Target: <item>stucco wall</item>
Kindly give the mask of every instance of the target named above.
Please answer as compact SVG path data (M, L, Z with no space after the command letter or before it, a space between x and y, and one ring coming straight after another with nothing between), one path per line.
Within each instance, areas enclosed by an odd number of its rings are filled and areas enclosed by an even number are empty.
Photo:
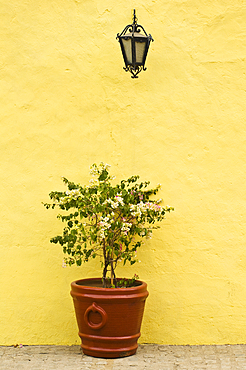
M71 298L69 294L71 281L79 278L99 276L100 271L94 262L79 268L62 268L63 251L57 246L49 243L49 239L61 230L62 225L55 218L55 212L47 211L40 202L48 200L48 192L63 188L61 176L83 183L88 180L88 170L91 163L103 161L112 165L112 171L119 179L137 174L144 180L162 184L161 194L166 204L174 206L175 211L139 253L140 264L118 270L118 274L131 277L136 271L148 285L150 295L147 301L140 343L182 344L246 343L246 257L245 244L246 202L245 195L246 173L246 130L245 126L246 98L245 58L246 54L246 6L243 0L171 0L120 1L108 0L45 0L40 1L2 0L0 4L0 108L1 186L0 331L0 344L72 344L79 343ZM134 80L122 69L123 62L116 34L131 22L131 11L135 6L139 21L154 38L147 60L147 71L141 73L139 79Z

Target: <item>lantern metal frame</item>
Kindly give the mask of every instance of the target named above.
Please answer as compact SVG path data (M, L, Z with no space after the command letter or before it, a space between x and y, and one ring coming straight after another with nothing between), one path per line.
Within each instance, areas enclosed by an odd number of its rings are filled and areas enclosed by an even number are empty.
M138 74L143 70L144 71L146 70L145 63L148 51L150 44L150 42L154 40L150 34L148 35L143 27L137 23L137 19L135 10L134 8L133 17L133 22L131 25L127 25L124 29L120 34L118 33L116 38L119 41L125 65L126 66L122 68L127 72L128 70L132 74L131 78L138 78ZM140 42L145 42L145 49L142 58L142 62L136 61L136 44ZM131 39L131 62L128 61L124 45L123 44L123 40L128 40ZM141 30L145 33L141 35Z

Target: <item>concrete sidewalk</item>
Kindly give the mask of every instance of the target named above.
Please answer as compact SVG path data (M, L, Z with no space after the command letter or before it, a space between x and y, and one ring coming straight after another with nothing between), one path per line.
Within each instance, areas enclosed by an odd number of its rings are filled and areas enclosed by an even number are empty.
M3 370L29 370L50 370L57 369L61 370L65 369L70 370L141 370L145 369L158 370L229 370L246 370L246 345L179 346L159 345L139 345L136 355L124 358L116 359L102 359L90 357L83 355L79 346L38 346L0 347L0 369Z

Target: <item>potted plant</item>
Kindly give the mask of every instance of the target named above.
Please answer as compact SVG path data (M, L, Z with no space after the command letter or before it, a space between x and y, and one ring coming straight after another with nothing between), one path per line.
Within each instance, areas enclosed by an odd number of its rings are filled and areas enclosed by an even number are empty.
M93 164L90 169L90 173L94 178L90 180L89 185L85 186L71 182L64 177L63 181L67 186L68 190L62 192L54 191L49 194L52 203L43 203L47 209L58 207L62 212L57 216L65 225L63 233L50 239L52 243L60 243L66 256L63 263L70 266L74 264L81 266L83 262L87 262L92 258L99 258L102 269L102 274L101 278L77 280L70 285L81 339L83 352L88 355L108 358L128 356L136 352L145 302L148 295L146 283L140 281L136 275L131 279L117 278L115 270L120 261L124 265L128 262L132 265L138 261L136 253L138 248L142 245L144 239L150 238L153 230L159 227L155 223L164 220L166 212L170 212L174 208L167 206L163 208L160 204L162 200L151 200L150 197L157 194L160 185L153 189L148 188L150 182L138 182L139 176L133 176L114 185L112 183L113 178L109 173L109 165L103 163L99 165Z

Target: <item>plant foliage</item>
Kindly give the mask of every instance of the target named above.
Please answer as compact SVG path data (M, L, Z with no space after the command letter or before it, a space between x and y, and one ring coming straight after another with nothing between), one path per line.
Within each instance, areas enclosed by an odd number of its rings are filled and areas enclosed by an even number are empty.
M137 260L136 251L142 244L144 239L150 239L153 229L158 228L155 223L164 220L166 212L170 212L174 208L167 206L163 208L160 204L162 200L151 200L150 197L157 194L160 185L153 189L148 188L150 182L138 182L140 176L133 176L115 185L111 185L114 178L109 173L109 165L100 162L100 165L93 164L90 169L90 173L94 178L90 180L89 185L85 186L71 182L63 177L63 181L69 189L63 192L52 191L49 195L52 202L43 204L48 209L58 207L62 212L57 216L65 225L63 233L52 238L51 243L60 243L66 256L64 260L67 265L77 264L78 266L92 258L100 257L103 271L102 275L104 288L109 286L108 280L112 286L128 286L129 282L118 283L120 279L116 279L115 270L117 265L120 261L125 265L128 261L132 266ZM110 271L110 280L107 276Z

